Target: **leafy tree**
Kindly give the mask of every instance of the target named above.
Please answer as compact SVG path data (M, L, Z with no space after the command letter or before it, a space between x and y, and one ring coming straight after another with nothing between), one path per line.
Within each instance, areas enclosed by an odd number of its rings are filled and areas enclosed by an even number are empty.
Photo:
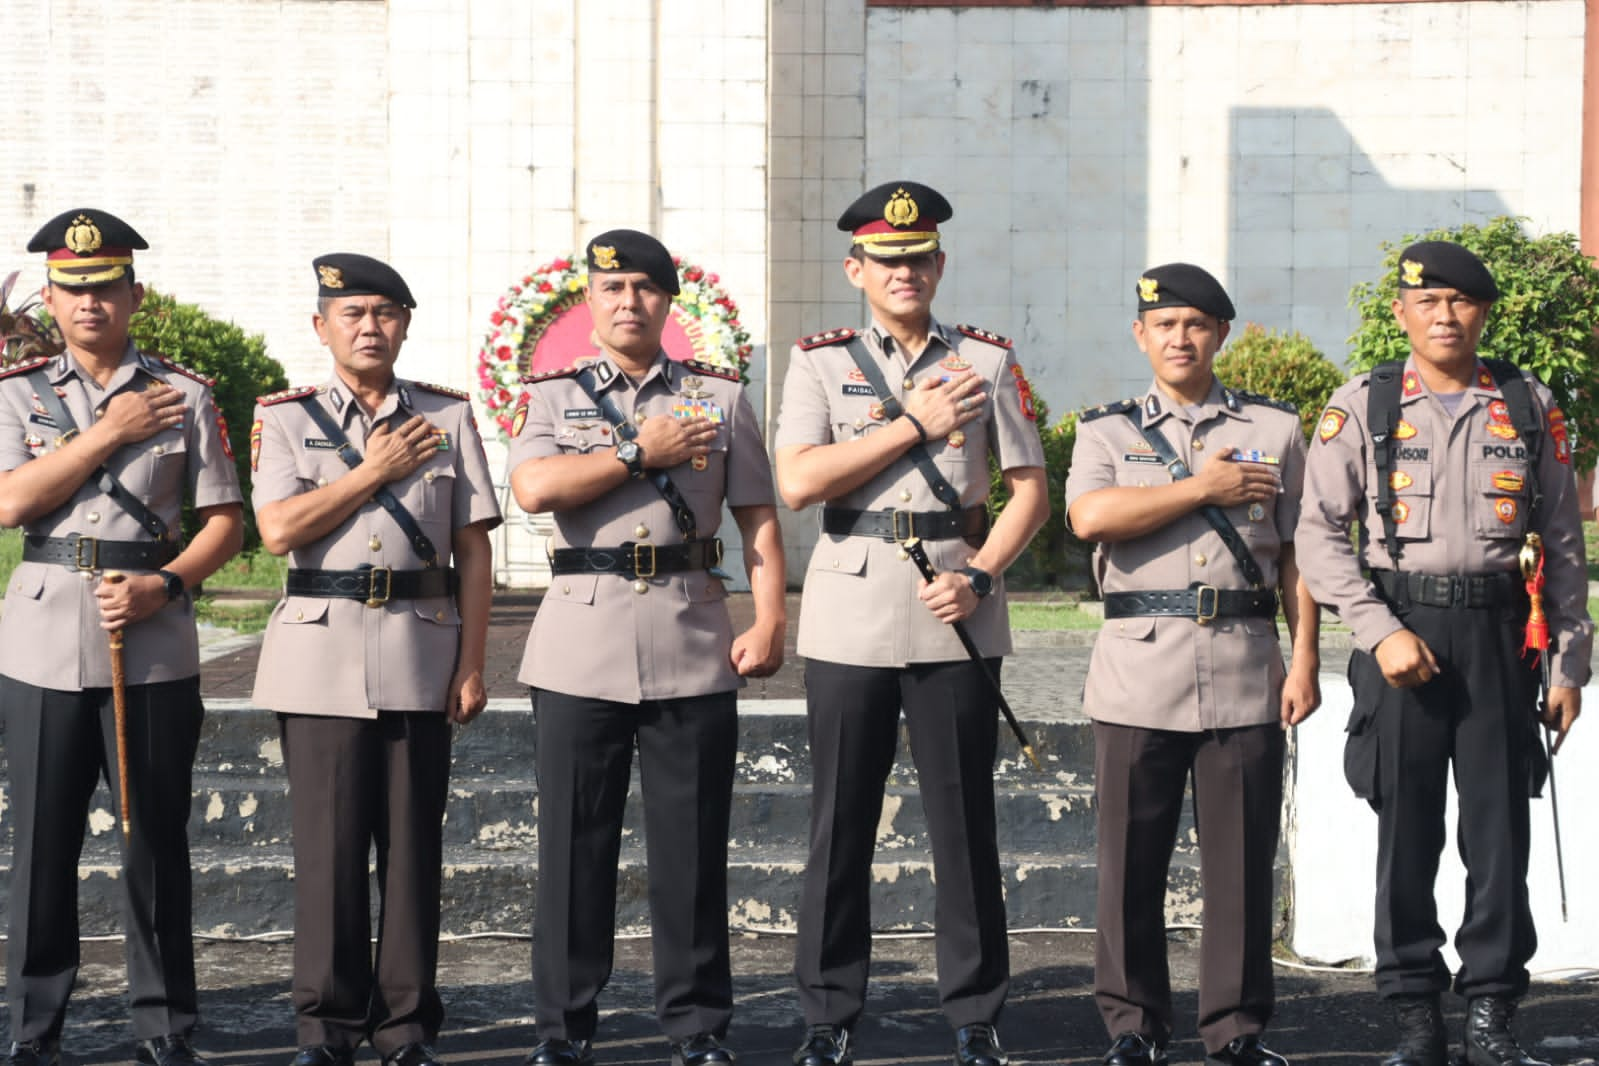
M1403 238L1396 244L1384 243L1383 268L1378 280L1357 283L1350 292L1350 305L1359 309L1360 326L1350 339L1352 369L1365 370L1383 361L1405 359L1409 353L1409 342L1392 315L1391 302L1397 295L1397 266L1401 250L1416 240L1451 240L1469 248L1485 261L1502 293L1490 313L1481 341L1481 354L1506 359L1537 374L1551 389L1571 425L1578 428L1576 459L1578 470L1591 470L1599 454L1588 437L1599 421L1599 272L1580 248L1576 235L1564 232L1532 238L1522 227L1526 220L1500 216L1483 225L1468 224Z
M1299 410L1303 432L1308 443L1331 393L1346 380L1345 374L1319 351L1308 338L1298 332L1280 333L1249 322L1218 355L1214 369L1219 380L1228 387L1258 393L1295 404Z
M1035 395L1036 416L1045 457L1046 483L1051 515L1007 574L1007 582L1013 586L1060 587L1072 575L1085 573L1092 547L1067 531L1063 512L1065 484L1077 432L1077 415L1072 411L1051 426L1046 402ZM1000 471L990 455L990 492L988 500L991 516L997 515L1010 498Z

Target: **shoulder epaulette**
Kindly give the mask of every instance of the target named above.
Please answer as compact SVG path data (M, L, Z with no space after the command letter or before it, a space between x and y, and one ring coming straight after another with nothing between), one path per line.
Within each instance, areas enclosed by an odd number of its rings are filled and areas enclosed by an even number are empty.
M1007 349L1011 349L1015 346L1011 339L972 325L958 324L953 327L960 333L978 340Z
M1139 398L1130 398L1107 404L1081 409L1078 414L1078 422L1086 422L1110 415L1121 414L1140 406Z
M1298 415L1299 411L1296 405L1290 402L1280 400L1261 394L1243 390L1233 390L1234 394L1242 402L1265 406Z
M545 381L574 376L588 364L584 363L574 363L564 367L545 371L534 374L523 375L520 380L520 384L533 384Z
M0 370L0 379L25 374L48 365L52 360L47 357L37 357L13 365Z
M318 391L316 386L306 386L297 388L291 388L258 397L256 403L261 406L271 406L300 399L313 395Z
M685 360L680 364L685 368L704 375L737 382L742 380L740 373L727 367L695 360Z
M209 388L214 388L216 382L215 378L208 377L169 358L158 353L153 353L156 360L164 366Z
M412 381L411 384L415 387L422 390L464 401L470 401L470 395L465 391L441 385L420 381Z
M856 330L849 328L840 328L814 334L800 339L796 342L796 346L803 350L809 350L820 347L838 344L849 341L858 335Z

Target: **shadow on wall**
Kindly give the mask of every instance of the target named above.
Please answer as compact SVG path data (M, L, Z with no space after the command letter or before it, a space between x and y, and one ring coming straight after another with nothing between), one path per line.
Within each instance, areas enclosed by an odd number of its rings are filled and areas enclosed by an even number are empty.
M1383 241L1398 242L1404 235L1510 213L1510 208L1495 190L1470 188L1462 182L1452 187L1409 187L1392 183L1335 112L1324 108L1242 108L1233 110L1229 127L1232 176L1229 202L1228 283L1243 320L1304 333L1335 363L1343 364L1347 339L1359 322L1347 304L1351 286L1374 276L1381 264ZM1391 167L1464 174L1463 147L1458 159L1444 152L1392 157Z

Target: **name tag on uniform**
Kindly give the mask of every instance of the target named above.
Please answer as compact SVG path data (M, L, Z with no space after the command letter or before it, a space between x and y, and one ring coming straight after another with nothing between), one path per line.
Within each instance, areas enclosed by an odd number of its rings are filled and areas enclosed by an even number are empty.
M1124 454L1123 459L1128 462L1160 464L1161 460L1158 456L1148 453L1132 452Z
M330 440L323 438L315 438L309 437L303 439L303 445L306 449L323 450L336 450L336 445Z
M55 419L46 414L36 413L30 413L29 418L30 423L54 429L59 427Z
M568 419L578 419L597 418L601 417L601 412L599 408L595 407L587 407L583 408L574 408L564 409L563 418Z
M845 383L842 387L842 391L843 395L875 396L874 391L870 385L866 384L857 384Z

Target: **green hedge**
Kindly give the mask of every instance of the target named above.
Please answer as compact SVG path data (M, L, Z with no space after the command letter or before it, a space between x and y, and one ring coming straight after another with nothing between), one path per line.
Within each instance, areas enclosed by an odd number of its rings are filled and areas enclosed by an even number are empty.
M1276 399L1293 403L1298 407L1303 431L1308 442L1333 391L1346 380L1346 375L1317 349L1308 338L1297 332L1279 333L1256 324L1245 324L1218 356L1214 366L1218 379L1227 387L1263 394Z
M1085 584L1092 546L1072 535L1066 528L1064 509L1064 487L1076 438L1077 416L1073 411L1051 425L1047 403L1034 395L1040 437L1043 445L1050 516L1019 559L1007 572L1007 583L1020 588L1053 588ZM992 515L997 515L1009 498L1001 472L990 456L991 483L988 504Z

